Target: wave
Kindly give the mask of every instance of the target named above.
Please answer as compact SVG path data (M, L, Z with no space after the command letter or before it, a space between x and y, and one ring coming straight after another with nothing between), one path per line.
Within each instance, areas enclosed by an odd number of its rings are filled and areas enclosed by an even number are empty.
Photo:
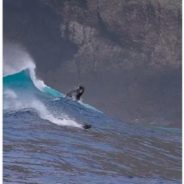
M9 89L13 89L18 92L18 91L20 92L24 91L24 93L42 92L45 94L50 95L53 97L63 97L64 95L56 90L51 88L44 84L44 82L36 78L36 77L35 73L33 69L26 69L12 75L8 75L3 77L3 85L5 90Z
M36 76L36 66L31 56L22 46L17 44L7 43L4 48L3 53L3 66L4 64L3 73L4 74L3 81L3 101L4 99L3 107L4 113L15 112L15 113L27 110L36 112L39 118L49 121L58 125L81 127L84 125L78 120L76 120L76 114L81 117L81 108L83 112L90 110L100 112L100 111L93 107L89 105L82 102L74 102L70 99L66 99L64 94L61 92L48 86L41 80ZM89 114L93 114L90 111Z
M36 112L38 116L42 119L47 120L58 125L67 126L72 126L82 128L83 126L82 124L77 122L62 111L58 110L50 105L50 101L60 101L62 106L65 101L64 94L48 86L42 81L37 78L35 72L34 68L28 68L13 74L3 76L3 87L4 85L3 93L4 103L3 108L5 112L13 111L14 112L20 111L26 109L32 110ZM79 103L86 108L90 108L94 110L96 109L87 104Z

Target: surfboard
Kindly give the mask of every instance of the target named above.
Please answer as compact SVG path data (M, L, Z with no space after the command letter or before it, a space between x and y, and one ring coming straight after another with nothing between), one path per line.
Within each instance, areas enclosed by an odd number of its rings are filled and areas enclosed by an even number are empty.
M84 124L83 127L85 129L90 129L92 126L89 124Z

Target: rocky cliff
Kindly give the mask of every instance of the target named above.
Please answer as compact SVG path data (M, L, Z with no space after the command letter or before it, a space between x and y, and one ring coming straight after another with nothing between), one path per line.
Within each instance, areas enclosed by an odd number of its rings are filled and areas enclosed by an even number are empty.
M30 1L20 0L4 0L4 41L20 43L26 48L34 58L38 69L38 75L42 78L50 85L65 92L74 86L80 83L86 86L86 92L84 99L88 102L111 115L124 121L137 122L160 122L179 125L181 118L181 28L182 24L181 5L181 0L93 0L34 0Z

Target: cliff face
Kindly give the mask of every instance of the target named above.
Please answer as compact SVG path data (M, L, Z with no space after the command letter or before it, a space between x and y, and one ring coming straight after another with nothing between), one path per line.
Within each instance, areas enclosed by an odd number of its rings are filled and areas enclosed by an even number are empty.
M11 0L4 0L4 32L5 40L19 42L25 46L35 59L38 69L38 74L50 85L63 91L67 91L75 85L81 83L85 85L87 90L85 96L85 101L94 105L112 115L125 121L159 121L172 123L179 122L181 117L181 1L161 0L70 0L40 0L28 2L21 0L17 0L16 3Z

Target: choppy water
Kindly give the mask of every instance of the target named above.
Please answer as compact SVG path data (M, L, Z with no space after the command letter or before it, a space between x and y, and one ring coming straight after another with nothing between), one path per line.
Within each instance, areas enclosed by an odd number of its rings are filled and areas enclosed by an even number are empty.
M153 184L170 184L181 183L181 130L176 128L136 125L130 124L112 119L89 105L72 101L68 99L64 98L62 94L42 84L27 70L15 74L4 77L4 120L3 129L4 137L3 164L4 170L4 183L53 184L87 184L85 183L94 184L140 184L144 183ZM91 124L92 128L88 130L84 130L81 125L85 123Z

